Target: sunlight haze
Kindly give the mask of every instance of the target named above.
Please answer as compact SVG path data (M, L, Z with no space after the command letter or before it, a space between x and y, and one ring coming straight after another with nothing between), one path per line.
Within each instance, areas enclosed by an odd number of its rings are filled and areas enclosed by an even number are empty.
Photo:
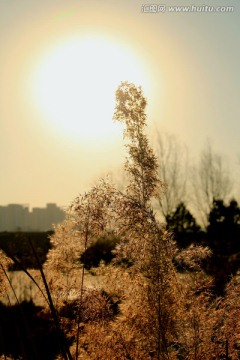
M112 120L115 103L115 92L121 81L126 80L142 86L144 91L147 85L145 69L140 67L140 59L134 58L131 51L103 36L71 37L63 40L49 50L33 71L29 93L30 102L36 106L36 111L41 112L41 118L45 120L46 126L72 140L79 141L91 146L107 143L109 138L118 134L120 129Z
M209 138L215 149L227 156L235 166L240 153L239 137L240 129L239 93L240 89L239 68L240 58L239 1L211 1L211 5L233 5L234 11L230 13L185 13L169 12L167 7L164 13L150 13L142 11L142 3L138 1L117 0L113 1L49 0L40 1L24 0L18 1L4 0L0 2L1 47L0 70L1 74L0 93L0 153L1 171L0 184L1 188L0 205L11 203L28 204L32 206L42 206L48 202L54 202L61 206L66 206L82 191L88 189L102 174L116 170L124 161L124 146L121 126L112 121L115 91L120 82L126 80L142 86L148 105L147 110L150 132L155 128L172 133L189 148L190 157L196 157ZM173 0L170 5L185 5L179 1Z

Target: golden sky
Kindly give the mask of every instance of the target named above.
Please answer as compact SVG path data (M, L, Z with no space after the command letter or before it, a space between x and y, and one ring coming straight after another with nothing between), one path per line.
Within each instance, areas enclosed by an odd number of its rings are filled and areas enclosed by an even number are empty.
M239 15L240 1L211 1L211 6L233 6L233 12L171 12L168 7L192 5L192 2L173 0L166 5L165 12L150 13L147 7L143 10L142 5L152 5L149 1L142 3L138 0L97 1L67 0L1 0L0 5L0 73L0 162L1 166L0 187L0 204L17 203L27 203L33 206L44 206L46 202L55 202L60 205L68 205L78 193L88 188L98 176L115 169L124 161L124 150L120 128L111 122L111 114L113 110L114 88L119 81L130 80L142 85L148 100L149 125L174 134L188 146L191 156L196 156L209 138L216 150L228 155L234 163L240 153L239 136L240 132L239 87L240 41ZM199 1L195 0L196 6L200 6Z

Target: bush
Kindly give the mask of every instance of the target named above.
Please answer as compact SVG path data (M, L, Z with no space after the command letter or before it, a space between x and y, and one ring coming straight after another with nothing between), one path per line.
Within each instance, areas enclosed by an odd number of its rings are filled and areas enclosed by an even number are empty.
M80 260L84 265L87 270L89 270L93 267L98 267L102 260L106 263L104 264L109 264L113 258L114 256L113 251L119 241L116 237L112 236L103 236L105 237L100 237L97 241L88 247L83 253L80 258Z

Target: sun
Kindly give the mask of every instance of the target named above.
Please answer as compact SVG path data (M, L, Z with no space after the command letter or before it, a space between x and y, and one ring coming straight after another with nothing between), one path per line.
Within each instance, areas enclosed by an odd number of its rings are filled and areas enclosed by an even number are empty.
M90 143L114 137L118 129L112 120L114 109L115 90L121 82L127 80L143 87L147 87L147 80L144 68L140 61L130 49L123 45L105 37L87 36L89 37L75 37L66 39L48 49L46 53L42 55L35 67L31 79L31 89L33 104L41 118L48 127L66 137L83 141Z

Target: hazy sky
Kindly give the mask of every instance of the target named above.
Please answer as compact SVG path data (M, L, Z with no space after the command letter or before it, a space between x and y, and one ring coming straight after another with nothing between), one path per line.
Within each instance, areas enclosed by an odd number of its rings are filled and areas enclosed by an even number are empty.
M157 126L160 131L167 131L174 134L188 146L191 156L197 156L208 138L216 150L227 155L235 163L240 153L240 108L239 104L240 82L240 2L231 0L203 2L199 1L173 0L158 2L132 0L85 1L79 0L0 0L0 162L1 166L0 187L0 204L17 203L27 203L31 206L44 206L46 202L55 202L59 205L67 205L82 191L108 170L117 168L124 158L122 136L118 126L112 123L111 116L113 109L113 90L116 83L122 80L135 81L142 85L148 100L149 123L151 127ZM196 11L193 7L206 5L216 8L220 6L232 6L234 11ZM169 6L193 6L191 13L170 11ZM165 5L165 12L150 13L152 4Z

